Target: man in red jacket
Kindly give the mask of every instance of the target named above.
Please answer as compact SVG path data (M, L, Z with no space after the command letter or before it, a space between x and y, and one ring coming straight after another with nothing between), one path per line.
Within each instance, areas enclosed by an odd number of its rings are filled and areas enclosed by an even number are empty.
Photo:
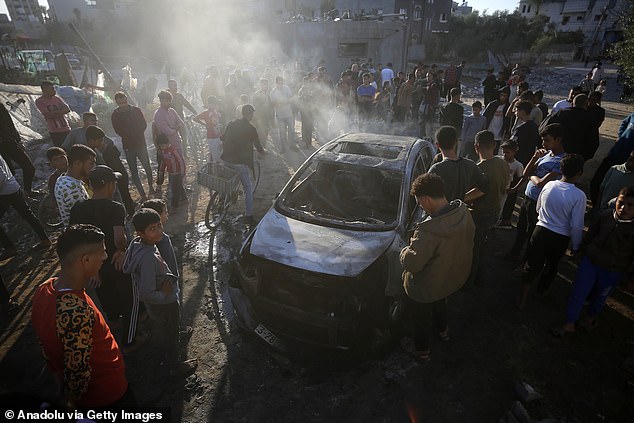
M104 242L104 232L91 225L72 225L59 236L56 247L61 266L59 277L51 278L38 287L33 300L32 324L39 339L49 369L62 380L64 405L70 409L78 408L115 408L130 407L136 404L133 393L128 389L123 358L118 346L103 316L84 289L88 281L98 276L103 261L107 259Z
M115 100L118 106L113 112L111 118L113 129L122 139L122 144L129 167L132 180L136 187L141 197L142 202L146 200L146 194L138 173L137 158L139 159L146 173L150 193L154 194L154 189L152 181L152 170L147 149L144 132L147 127L147 123L140 108L128 104L126 95L122 92L115 93Z

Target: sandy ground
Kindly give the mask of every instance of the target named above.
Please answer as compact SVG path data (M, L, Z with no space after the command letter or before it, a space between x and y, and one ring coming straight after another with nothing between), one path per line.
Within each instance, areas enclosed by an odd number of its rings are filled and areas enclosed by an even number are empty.
M147 346L126 357L128 376L140 405L168 408L173 421L194 422L329 422L350 421L395 422L496 422L509 410L517 398L513 388L516 381L526 381L541 394L541 399L526 405L535 421L551 416L572 422L634 422L632 376L620 367L634 347L634 298L621 289L614 292L596 330L590 333L578 333L563 340L552 338L547 331L562 321L566 298L576 268L573 262L563 261L552 294L546 299L531 298L526 311L518 312L514 306L520 278L512 273L516 264L490 259L488 283L483 287L467 287L450 297L449 316L452 340L448 343L433 341L431 362L420 366L394 346L379 354L350 355L291 345L287 354L277 353L260 340L237 327L227 289L233 261L248 230L237 219L243 203L235 204L222 227L210 233L202 222L208 195L196 185L193 173L188 177L192 190L189 209L172 213L166 231L171 234L182 269L184 298L182 308L183 322L194 327L194 334L183 348L184 356L200 360L197 372L186 379L171 379L161 362L161 342L156 335ZM55 392L55 383L46 370L29 320L31 297L37 285L58 271L52 249L45 251L22 251L18 257L3 263L1 271L10 290L22 307L16 316L0 321L0 390L34 392L47 398ZM259 157L263 175L255 197L255 216L262 217L287 180L313 150L292 151L282 155L269 141L267 154ZM589 178L614 139L620 120L633 110L629 105L605 101L606 119L601 129L602 144L595 158L588 162L585 178ZM500 250L511 245L513 230L498 230L490 248Z

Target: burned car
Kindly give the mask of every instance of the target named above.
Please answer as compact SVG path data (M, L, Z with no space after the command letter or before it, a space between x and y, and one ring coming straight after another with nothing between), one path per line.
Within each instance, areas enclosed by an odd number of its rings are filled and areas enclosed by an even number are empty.
M329 142L312 154L289 181L266 214L246 240L241 249L231 290L236 314L241 323L269 342L278 335L324 346L345 349L366 336L373 328L389 328L395 299L402 293L401 268L398 252L408 243L414 224L420 220L422 212L409 192L412 181L419 175L427 172L436 150L429 140L400 136L357 133L344 135Z

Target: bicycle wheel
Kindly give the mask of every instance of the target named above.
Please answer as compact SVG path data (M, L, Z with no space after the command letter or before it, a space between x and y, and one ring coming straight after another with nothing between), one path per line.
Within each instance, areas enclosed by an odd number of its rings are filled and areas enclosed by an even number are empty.
M226 193L222 193L210 189L210 198L205 215L205 223L208 229L215 229L223 220L227 212L229 205L229 198Z
M56 229L61 228L62 222L59 214L59 210L54 196L48 193L41 201L38 208L38 217L41 223L47 228L52 229Z
M258 161L254 161L253 165L253 169L251 173L252 190L254 193L259 183L260 177L261 167L260 169L260 164Z

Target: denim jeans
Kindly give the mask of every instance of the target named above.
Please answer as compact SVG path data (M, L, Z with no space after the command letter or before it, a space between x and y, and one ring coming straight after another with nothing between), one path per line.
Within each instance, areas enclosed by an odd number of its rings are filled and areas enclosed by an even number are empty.
M249 217L253 217L253 191L251 179L250 174L251 170L248 166L244 164L240 164L230 163L225 161L224 164L229 168L234 170L238 172L243 188L245 196L245 215Z
M585 256L579 265L576 277L568 300L566 312L566 323L573 323L577 321L581 314L586 298L590 295L587 315L592 318L597 316L605 304L607 297L615 286L617 286L624 274L623 272L609 271L594 264Z
M131 178L139 193L142 197L146 197L145 192L138 173L137 158L139 159L146 173L149 187L151 188L153 184L152 179L152 170L146 145L137 148L124 150L130 171Z
M287 118L277 118L277 122L279 134L280 145L280 149L282 152L295 143L294 136L294 117L289 117Z

